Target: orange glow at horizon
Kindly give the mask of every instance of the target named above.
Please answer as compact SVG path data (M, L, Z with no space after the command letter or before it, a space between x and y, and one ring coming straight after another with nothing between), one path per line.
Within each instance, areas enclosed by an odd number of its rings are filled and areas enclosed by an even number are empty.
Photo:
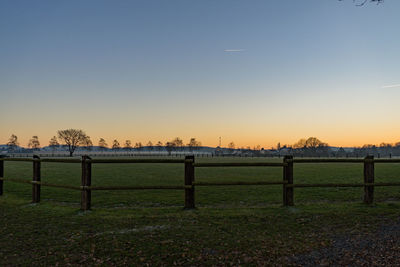
M36 120L30 119L23 110L14 110L12 115L0 117L0 144L5 144L12 133L17 135L22 146L26 146L30 138L34 135L38 135L42 147L47 146L51 137L57 134L57 130L70 128L83 129L91 138L93 144L97 145L99 138L104 138L110 147L113 140L117 139L121 145L127 140L131 140L133 144L140 141L144 146L150 140L154 144L159 141L164 143L176 137L181 137L186 145L193 136L205 146L217 147L219 143L219 137L222 137L222 144L225 148L230 142L234 142L237 147L253 147L259 145L264 148L276 147L278 142L282 145L292 145L302 138L315 137L332 146L344 147L359 146L366 144L395 143L400 141L400 124L394 114L399 114L400 110L395 98L387 99L373 99L366 103L361 99L363 106L355 105L354 101L340 98L340 94L336 93L344 108L327 109L323 103L314 99L317 104L304 106L298 98L292 98L286 102L294 111L285 109L277 111L270 107L275 101L266 102L262 99L248 100L247 106L240 109L233 109L226 103L207 109L196 108L196 104L192 103L193 108L185 108L188 104L184 102L182 107L177 105L164 111L159 108L155 110L151 107L119 106L114 109L101 109L97 108L89 109L84 115L78 110L72 109L60 114L54 112L55 106L51 103L34 112L36 118L41 118ZM367 107L373 104L387 107L375 110ZM187 109L192 113L181 112Z

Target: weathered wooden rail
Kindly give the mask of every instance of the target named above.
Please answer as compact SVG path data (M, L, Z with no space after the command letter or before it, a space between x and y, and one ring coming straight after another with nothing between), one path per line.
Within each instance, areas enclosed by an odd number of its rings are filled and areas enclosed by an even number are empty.
M295 159L291 156L285 156L282 163L264 163L260 162L234 163L195 163L195 156L186 156L185 159L92 159L87 156L82 156L82 159L64 159L46 158L42 159L37 156L33 156L33 158L0 158L0 196L3 195L3 181L32 184L32 202L36 203L40 202L40 198L41 186L61 188L81 191L81 210L89 210L91 207L91 191L109 190L185 190L185 196L184 209L195 209L195 187L200 186L233 186L256 185L282 185L283 205L288 206L294 205L294 188L317 187L364 187L364 203L369 204L373 204L374 192L374 186L400 186L400 182L393 182L375 183L375 172L374 167L376 163L400 163L400 159L376 159L372 156L368 156L363 159L351 159L347 158L335 159L323 159L319 158L315 159ZM107 163L127 163L131 164L140 163L169 163L184 164L184 186L159 185L149 186L92 186L92 164L104 164ZM295 164L319 163L347 163L364 164L364 183L336 183L310 184L294 183L294 178L293 165ZM280 181L251 182L253 181L227 182L195 182L195 168L213 168L215 167L283 167L283 179ZM41 162L74 163L80 163L82 172L80 186L75 186L59 184L54 184L41 181ZM26 180L11 178L4 178L4 161L24 161L33 163L33 173L32 180Z

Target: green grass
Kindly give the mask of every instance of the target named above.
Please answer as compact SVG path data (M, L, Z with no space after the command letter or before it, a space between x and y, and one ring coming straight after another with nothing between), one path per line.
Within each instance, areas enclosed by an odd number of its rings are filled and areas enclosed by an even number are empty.
M183 185L184 177L184 164L92 164L92 186L143 185ZM235 207L240 206L247 207L277 205L282 204L282 185L272 186L232 186L196 187L196 206L201 207ZM117 206L142 207L178 207L183 206L184 190L139 190L135 191L92 191L92 200L93 208L104 208ZM363 165L359 163L325 163L311 164L294 164L294 183L363 183ZM282 167L214 167L212 168L196 168L195 177L197 182L246 181L282 181ZM363 197L363 188L295 188L295 204L302 204L320 202L342 202L347 201L360 202ZM47 182L80 186L81 173L80 164L53 163L42 163L42 181ZM74 205L79 205L81 192L47 187L42 187L42 201ZM376 182L384 182L397 181L400 173L400 164L383 163L376 165L375 170ZM31 179L32 171L32 163L20 162L5 162L5 177ZM24 184L17 184L10 182L5 182L5 195L11 194L30 201L31 197L30 185ZM391 199L400 199L400 190L396 187L375 187L375 200L379 202ZM199 158L196 162L203 162L218 161L222 162L243 161L265 161L266 159L256 158L252 159L224 158L213 159L207 158ZM275 162L281 161L275 158Z
M0 197L0 265L51 265L60 264L119 265L123 264L140 265L213 265L229 264L238 265L285 264L286 256L329 245L331 235L345 232L370 231L399 217L400 203L400 191L398 187L375 187L375 206L362 205L363 188L295 188L295 207L282 207L282 186L225 186L196 188L196 210L183 211L184 190L92 191L92 212L79 212L80 192L76 191L42 187L41 204L31 204L31 185L4 182L4 195ZM113 185L183 185L183 164L94 164L92 168L92 184L100 186ZM363 182L363 164L336 164L294 164L294 183ZM212 182L225 181L282 181L282 167L225 167L221 168L196 168L196 181ZM80 164L42 163L42 181L80 186ZM32 163L18 162L5 162L5 177L30 179L32 174ZM375 164L376 182L399 181L400 164ZM266 161L266 159L234 159L224 158L214 159L200 158L196 162Z

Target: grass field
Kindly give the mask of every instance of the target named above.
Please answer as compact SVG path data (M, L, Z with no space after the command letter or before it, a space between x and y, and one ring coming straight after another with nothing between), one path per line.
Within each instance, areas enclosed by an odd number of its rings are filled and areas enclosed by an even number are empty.
M282 207L282 186L225 186L196 188L196 210L183 212L184 190L94 191L92 195L92 212L79 212L80 192L46 187L42 187L41 204L31 204L31 185L4 182L4 194L0 199L0 209L2 221L0 225L0 265L29 264L122 264L126 263L146 265L197 264L257 264L285 263L286 256L307 251L317 247L329 245L330 234L346 231L372 230L380 224L398 217L400 205L400 191L398 187L375 187L375 204L371 207L362 204L363 188L295 188L295 207ZM92 186L121 185L183 185L184 164L94 164L92 168ZM363 182L363 165L359 163L294 164L294 183L301 183ZM210 182L229 181L282 181L282 167L222 167L218 168L196 168L196 181ZM81 164L42 163L42 181L80 186ZM399 181L400 164L385 164L375 164L375 182ZM5 177L30 179L32 174L32 163L20 162L5 162ZM195 162L267 161L263 158L246 159L230 158L199 158ZM276 158L273 162L282 162Z

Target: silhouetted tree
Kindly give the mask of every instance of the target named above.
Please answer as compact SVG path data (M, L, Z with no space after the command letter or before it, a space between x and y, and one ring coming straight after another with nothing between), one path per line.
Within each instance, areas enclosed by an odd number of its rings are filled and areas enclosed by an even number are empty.
M124 148L125 150L129 150L129 152L132 148L132 144L130 140L126 140L125 143Z
M68 129L66 130L59 130L58 133L58 137L59 139L64 141L64 143L68 146L69 154L70 152L70 157L72 157L74 152L79 145L83 143L86 139L86 135L84 131L79 129Z
M119 150L120 148L120 142L119 144L118 140L115 139L113 142L112 149L115 150Z
M306 147L306 139L303 138L301 139L296 143L292 146L294 147L292 148L297 149Z
M92 151L93 145L93 144L90 138L90 136L86 136L84 142L83 140L82 144L86 149L90 151L91 149Z
M306 142L305 146L308 148L312 148L313 149L318 147L328 145L324 143L317 138L315 137L311 137L307 139Z
M7 143L8 149L9 150L13 151L14 150L19 146L18 137L16 135L12 134Z
M141 142L137 142L135 145L135 149L138 151L141 151L143 147L143 146Z
M298 142L293 145L293 149L294 148L296 153L305 154L311 156L321 155L325 156L329 155L329 148L328 144L321 141L317 138L315 137L311 137L307 139L300 139ZM290 151L293 152L293 150Z
M29 140L28 147L34 149L32 150L36 150L40 148L40 143L38 137L39 136L31 136L33 137Z
M201 142L197 141L196 138L191 138L188 144L187 145L188 149L189 147L189 151L193 151L193 149L196 149L201 146Z
M100 138L98 144L99 148L104 151L108 146L108 145L105 140L106 139Z
M171 143L173 148L176 148L174 149L179 150L184 146L183 141L183 140L178 137L175 138L175 139L170 142Z
M59 143L56 137L57 136L53 136L50 140L49 143L49 147L52 148L53 152L59 145Z

